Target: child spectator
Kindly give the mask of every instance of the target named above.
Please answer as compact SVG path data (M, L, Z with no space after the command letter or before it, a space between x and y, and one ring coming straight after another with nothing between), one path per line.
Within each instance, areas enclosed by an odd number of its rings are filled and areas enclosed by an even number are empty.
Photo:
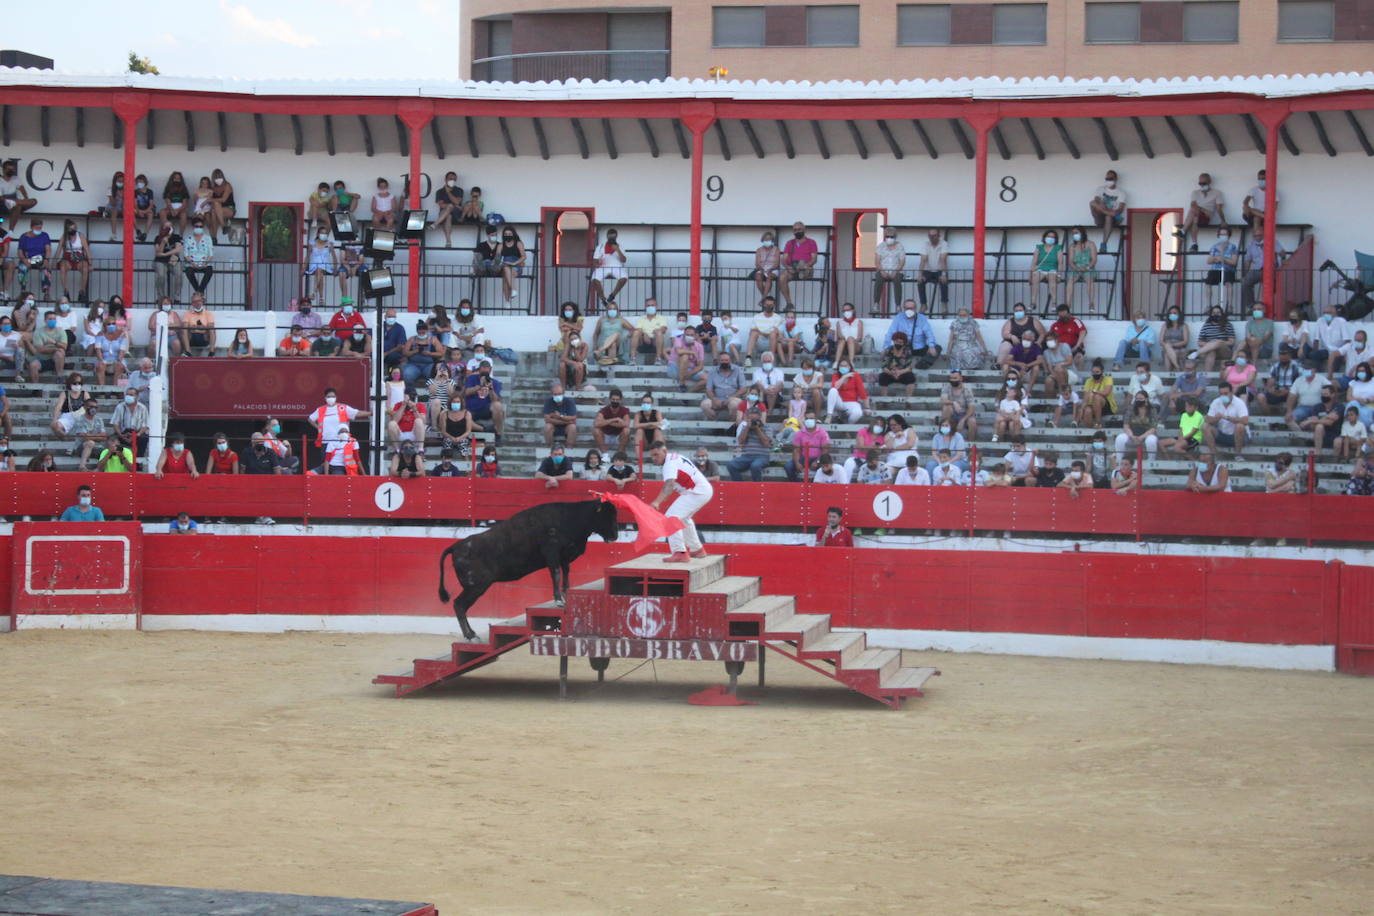
M605 479L606 470L602 463L602 453L592 448L586 454L581 472L581 479L588 481L601 481Z
M1093 488L1092 478L1087 474L1085 463L1080 460L1074 460L1071 465L1071 469L1068 475L1058 484L1059 488L1067 489L1071 498L1078 499L1082 490Z
M976 486L996 488L1001 487L1009 487L1013 485L1013 479L1008 473L1007 465L1001 461L992 465L989 470L979 470L976 476ZM970 481L966 479L966 484Z
M1065 472L1057 467L1057 454L1052 451L1046 451L1038 456L1038 465L1035 471L1035 487L1048 488L1058 487L1065 480Z
M1203 439L1202 431L1205 421L1205 416L1201 411L1199 401L1194 397L1185 398L1183 411L1179 418L1180 436L1162 441L1160 445L1179 455L1185 455L1196 450L1201 446Z
M1113 466L1113 462L1106 449L1106 439L1104 431L1098 430L1093 434L1084 462L1095 487L1105 489L1110 487L1110 477Z
M376 182L377 193L372 197L371 207L374 229L394 230L396 226L395 206L396 202L389 190L389 182L384 178L379 177Z
M1036 456L1034 451L1027 448L1024 437L1020 435L1014 435L1011 440L1011 450L1004 455L1004 460L1007 465L1012 481L1013 486L1023 487L1036 485Z
M638 475L634 468L630 465L628 455L622 450L615 453L612 458L611 466L606 470L605 479L613 483L618 491L623 491L628 484L638 480Z
M440 451L440 460L429 472L429 476L436 477L460 477L464 474L453 462L454 453L453 449L445 448Z
M1358 457L1363 443L1370 435L1368 427L1360 419L1359 407L1351 406L1345 410L1345 418L1341 428L1340 435L1334 440L1334 455L1337 460L1342 460Z
M1265 470L1265 493L1299 493L1299 481L1297 472L1292 466L1293 456L1286 451L1276 456L1273 468Z
M731 313L727 311L723 311L720 316L720 323L716 345L718 352L729 353L735 365L741 365L740 339L741 333L734 323Z
M1135 459L1131 456L1124 456L1113 471L1111 477L1111 489L1118 495L1125 495L1140 490L1140 478L1135 466Z
M952 458L952 454L949 449L941 448L936 451L936 460L928 470L932 485L937 486L957 486L963 482L963 475L968 471L967 464L962 462L956 463Z
M1049 425L1056 428L1061 425L1066 410L1072 419L1071 423L1077 427L1076 417L1081 400L1078 392L1069 387L1061 387L1057 393L1055 410Z
M501 476L497 451L494 446L488 445L483 450L482 457L476 468L476 477L481 478L494 479Z
M835 547L854 547L852 532L842 524L843 512L839 507L828 507L826 525L817 529L815 540L816 546Z
M482 199L482 189L476 185L469 189L469 194L460 211L460 221L467 223L479 223L483 221L484 203Z

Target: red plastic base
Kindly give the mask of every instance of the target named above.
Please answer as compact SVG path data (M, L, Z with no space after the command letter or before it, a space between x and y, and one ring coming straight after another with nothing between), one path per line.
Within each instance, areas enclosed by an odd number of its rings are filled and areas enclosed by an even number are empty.
M714 686L689 696L688 701L690 705L707 706L748 706L757 705L756 703L742 700L736 695L730 694L726 686Z

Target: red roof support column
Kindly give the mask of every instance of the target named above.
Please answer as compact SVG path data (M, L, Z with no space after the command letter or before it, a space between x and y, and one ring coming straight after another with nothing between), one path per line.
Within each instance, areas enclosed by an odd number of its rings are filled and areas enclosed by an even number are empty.
M397 115L409 130L409 191L407 203L407 209L420 209L421 204L422 156L423 130L434 117L433 102L421 99L404 99L397 103ZM412 313L419 311L421 279L421 250L423 246L423 235L410 247L407 290L407 310Z
M994 111L965 114L963 118L976 132L974 224L974 251L972 313L974 318L985 318L985 278L986 212L988 151L988 135L1000 118Z
M690 314L696 316L700 314L701 306L702 209L705 131L716 121L714 104L695 102L682 105L680 120L692 132L692 180L690 230L690 256L689 301Z
M1285 102L1266 106L1258 113L1258 117L1267 129L1265 166L1266 174L1266 201L1263 244L1264 256L1262 286L1264 298L1268 305L1269 316L1276 321L1285 320L1280 315L1277 286L1276 241L1276 228L1278 220L1278 152L1280 141L1279 131L1289 114L1289 108Z
M136 166L136 124L149 112L150 100L146 94L134 93L118 93L114 96L112 108L123 124L123 147L124 155L123 170L125 178L123 190L123 237L121 275L121 295L127 306L134 305L134 285L133 280L134 264L135 202L134 198Z

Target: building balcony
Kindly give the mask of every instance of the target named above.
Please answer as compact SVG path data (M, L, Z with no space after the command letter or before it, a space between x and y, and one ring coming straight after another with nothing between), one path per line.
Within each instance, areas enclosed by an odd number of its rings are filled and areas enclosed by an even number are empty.
M544 52L503 55L474 60L471 69L472 78L481 81L504 82L547 82L573 79L643 81L666 78L669 74L669 50L588 50L582 51Z

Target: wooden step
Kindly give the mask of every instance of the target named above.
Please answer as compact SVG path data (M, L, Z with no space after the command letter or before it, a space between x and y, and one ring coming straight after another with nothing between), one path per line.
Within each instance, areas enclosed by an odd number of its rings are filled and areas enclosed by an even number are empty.
M729 612L744 605L759 595L760 583L758 577L732 576L723 576L703 588L692 590L695 595L722 595L725 599L725 611Z
M778 622L792 616L795 611L795 600L792 596L772 595L760 595L727 613L728 617L738 619L746 618L751 619L757 617L762 619L761 632L765 632Z
M795 614L768 626L764 638L775 638L780 634L796 634L801 644L823 638L829 631L830 615L810 614Z
M909 668L899 668L896 673L882 680L880 689L884 691L893 690L920 690L922 686L929 678L940 674L939 670L933 667L911 667Z
M693 558L681 563L665 563L667 554L649 554L608 567L607 574L622 573L637 573L657 575L672 572L687 572L688 591L697 591L725 576L725 555L709 555L704 558Z
M815 641L808 640L804 642L801 651L803 657L837 657L841 667L851 667L854 661L867 649L866 636L863 632L830 632Z
M845 672L864 673L873 672L877 674L877 683L881 683L883 679L891 676L900 669L901 651L896 649L868 648L851 664L845 664L841 670Z

